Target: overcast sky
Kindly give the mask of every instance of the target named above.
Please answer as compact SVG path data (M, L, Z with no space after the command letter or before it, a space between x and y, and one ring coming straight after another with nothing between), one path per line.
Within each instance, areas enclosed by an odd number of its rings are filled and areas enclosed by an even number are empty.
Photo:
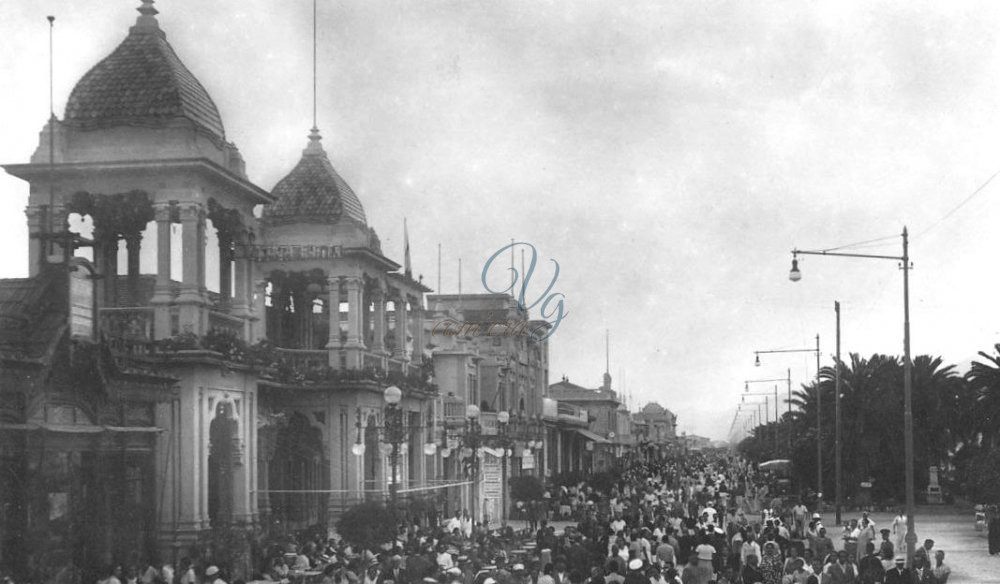
M604 371L604 330L610 328L613 387L631 393L636 408L654 400L678 413L680 430L726 439L745 379L784 377L789 367L796 386L815 376L815 357L809 354L763 355L760 368L753 367L753 350L811 348L820 333L824 365L834 352L834 299L843 306L843 352L902 354L902 273L893 261L803 257L801 283L787 281L791 248L820 249L891 237L858 252L899 255L904 224L912 236L911 318L913 354L937 354L961 366L1000 340L997 304L1000 178L956 209L1000 168L1000 5L989 2L662 2L502 0L468 1L319 0L319 125L334 165L358 194L388 256L401 262L403 218L407 218L415 273L436 289L438 243L443 247L442 292L456 293L460 257L464 292L483 292L479 274L490 255L513 239L532 243L539 252L535 297L549 284L552 258L561 266L553 292L563 292L566 314L551 342L551 377L596 388ZM311 123L311 2L164 0L156 4L167 39L218 104L228 136L242 150L251 180L268 190L298 161ZM5 3L0 29L6 50L0 58L0 163L27 162L48 113L48 14L56 15L55 110L60 117L75 81L119 44L136 17L137 1L19 0ZM5 174L0 177L1 277L27 275L26 184Z

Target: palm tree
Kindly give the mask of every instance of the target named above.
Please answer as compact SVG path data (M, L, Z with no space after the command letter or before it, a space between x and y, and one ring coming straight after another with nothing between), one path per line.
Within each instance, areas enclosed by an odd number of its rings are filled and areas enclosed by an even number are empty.
M978 352L984 362L974 361L966 377L976 401L976 406L974 412L970 417L977 434L981 433L983 441L991 450L997 445L998 429L993 421L1000 420L1000 343L994 345L994 350L999 356L990 355L984 352Z

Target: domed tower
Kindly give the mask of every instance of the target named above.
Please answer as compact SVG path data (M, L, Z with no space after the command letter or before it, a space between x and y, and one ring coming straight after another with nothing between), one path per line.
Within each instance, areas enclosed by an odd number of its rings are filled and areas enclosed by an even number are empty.
M246 259L237 259L253 228L253 206L271 201L267 193L247 180L243 160L235 145L227 141L219 110L203 86L178 57L157 20L153 0L142 0L138 19L119 46L84 75L69 95L63 120L51 118L29 163L4 166L8 172L31 183L27 215L31 239L29 261L32 276L46 263L61 263L79 247L93 246L93 263L99 275L98 307L155 306L155 321L146 329L158 339L182 332L204 334L212 325L211 308L246 319L249 315L249 271ZM155 278L140 278L139 259L147 226L157 258ZM171 227L180 222L183 252L180 283L171 281ZM69 234L67 217L74 213L92 218L94 229L92 241ZM206 264L219 264L220 291L217 297L206 290ZM205 249L208 221L218 231L219 251ZM118 247L123 239L127 247L127 268L117 266Z
M90 559L128 556L138 543L154 536L161 557L203 539L210 527L237 523L250 526L257 520L255 463L257 380L253 372L226 364L225 341L230 348L252 335L250 250L256 205L272 202L269 194L249 181L238 149L227 140L219 110L203 86L181 60L158 23L152 0L142 0L136 23L113 52L84 74L70 94L62 121L53 114L29 163L6 165L6 171L30 183L28 209L31 276L63 273L58 267L83 265L97 271L81 301L70 284L70 326L82 319L99 324L99 334L85 340L103 343L98 351L77 337L71 340L95 356L87 369L100 372L94 384L73 377L69 391L40 375L33 381L25 411L47 423L53 421L50 404L75 403L83 414L64 415L58 423L83 427L66 430L77 448L102 461L111 443L121 450L121 471L81 472L89 493L109 493L100 505L81 515L92 500L70 496L69 524L91 524L97 533L119 533L115 539L94 536L94 545L86 545ZM130 480L139 495L119 498L92 474ZM71 233L69 218L74 214L92 219L93 236ZM218 267L219 292L208 291L206 269ZM150 275L139 274L141 253L156 267ZM92 263L72 256L82 247L93 247ZM125 240L127 266L117 266L120 241ZM163 380L157 391L149 389L149 378ZM69 539L91 537L83 531Z
M266 314L266 336L280 347L328 351L327 362L333 368L405 368L408 361L421 362L423 293L430 291L406 272L398 273L400 265L383 255L378 235L367 223L365 211L357 195L335 169L323 147L318 129L314 127L299 162L270 192L274 202L264 207L256 263L264 290L264 306L259 308Z

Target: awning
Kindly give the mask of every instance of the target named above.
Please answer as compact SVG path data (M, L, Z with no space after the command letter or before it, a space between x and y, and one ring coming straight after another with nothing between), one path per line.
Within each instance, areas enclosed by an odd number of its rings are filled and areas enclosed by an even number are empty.
M589 441L597 443L611 443L606 439L597 434L585 429L577 429L576 431L582 436Z

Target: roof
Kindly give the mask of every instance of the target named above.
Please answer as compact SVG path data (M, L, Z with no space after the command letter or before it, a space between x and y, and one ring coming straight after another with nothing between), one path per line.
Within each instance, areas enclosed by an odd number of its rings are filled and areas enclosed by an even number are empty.
M225 133L217 107L205 89L181 61L168 42L155 17L157 10L152 7L152 0L143 0L143 6L138 9L141 14L125 39L112 53L87 72L75 86L68 100L65 113L65 122L87 129L131 125L159 126L176 119L187 119L216 138L224 140Z
M590 402L608 402L619 403L616 393L611 390L585 388L566 381L561 381L549 386L549 396L560 401L579 402L587 401Z
M33 278L0 279L0 356L9 358L34 360L46 356L66 325L66 316L51 305L58 300L53 295L54 273L44 272Z
M336 223L345 215L363 225L367 225L364 209L357 196L346 182L335 170L320 143L321 137L315 127L309 136L310 141L300 160L290 173L278 182L271 193L276 202L265 206L262 215L263 220L271 224L306 223Z

